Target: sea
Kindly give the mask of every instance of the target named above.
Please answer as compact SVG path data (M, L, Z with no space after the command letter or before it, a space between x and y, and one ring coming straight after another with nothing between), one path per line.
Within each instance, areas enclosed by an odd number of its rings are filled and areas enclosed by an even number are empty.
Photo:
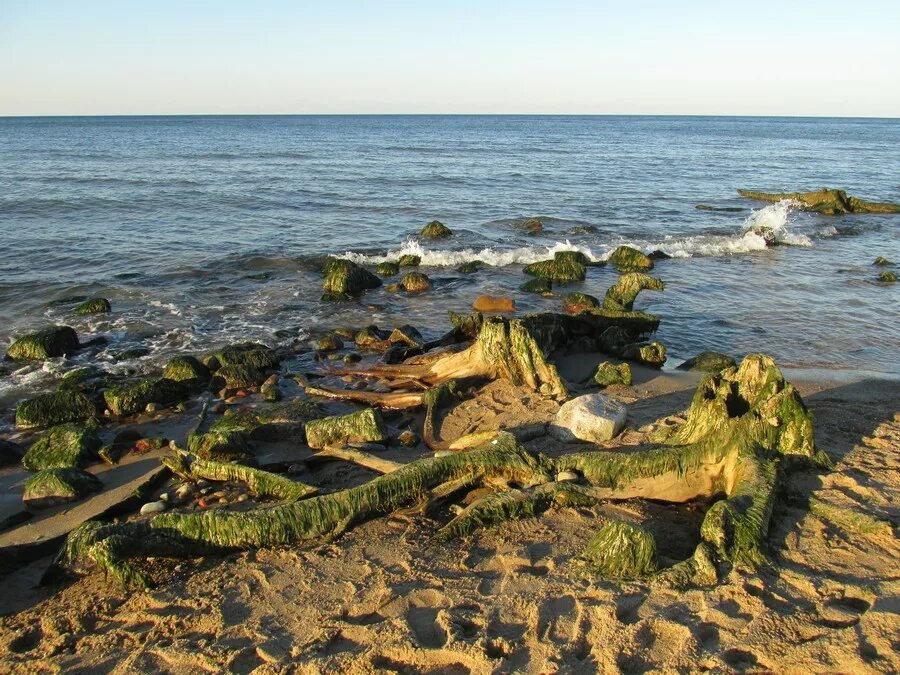
M107 345L97 353L24 366L7 366L0 378L0 406L53 386L61 374L88 361L113 371L152 372L174 354L198 354L233 341L254 340L273 345L307 343L333 327L413 324L428 338L449 330L448 310L466 314L481 294L513 296L519 312L560 311L563 293L573 289L601 297L618 276L613 267L590 267L585 282L558 287L555 298L520 293L524 265L572 249L601 261L621 243L668 254L652 271L666 282L665 292L643 292L636 307L663 317L656 338L668 347L667 369L704 350L770 354L783 366L900 376L900 286L878 282L877 255L900 262L900 215L823 216L799 211L792 202L764 203L739 198L736 188L799 192L834 186L869 200L900 202L900 119L583 116L171 116L0 118L0 349L24 332L52 323L74 326L82 341L103 337ZM355 302L323 303L321 263L330 254L370 265L407 253L419 255L434 290L418 295L372 290ZM110 315L79 317L70 313L79 300L97 295L111 299ZM422 240L417 232L435 218L454 231L445 241ZM457 272L459 263L478 259L486 265L474 275ZM544 227L538 234L521 229L523 220L537 217ZM756 226L774 230L778 245L767 247ZM698 203L731 210L698 210Z

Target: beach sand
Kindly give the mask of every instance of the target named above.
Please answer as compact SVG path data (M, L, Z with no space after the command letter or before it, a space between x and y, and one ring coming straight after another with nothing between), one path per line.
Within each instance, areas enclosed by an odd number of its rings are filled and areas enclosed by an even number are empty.
M718 585L678 592L650 583L602 581L585 575L576 558L605 515L644 523L656 536L663 561L687 557L697 543L704 506L629 501L592 508L552 510L539 519L511 522L460 541L437 545L430 539L439 521L404 512L362 524L332 543L313 547L262 550L192 561L149 561L148 566L159 587L149 592L122 592L96 571L60 587L34 587L49 559L34 562L2 580L0 599L0 672L320 672L537 673L562 672L897 672L900 668L900 554L895 531L900 491L900 381L786 371L814 413L817 444L837 463L833 472L803 471L789 475L773 516L769 539L771 565L757 570L732 569ZM449 413L441 424L444 439L483 428L514 428L548 421L557 405L497 381ZM687 408L699 376L637 370L634 385L606 391L629 405L629 428L608 446L646 443L643 425ZM838 523L810 512L809 499L886 521L872 532L862 533L852 521ZM375 475L348 464L328 463L316 469L320 481L336 486L361 482ZM560 371L571 380L590 372L591 355L560 360ZM540 435L524 445L551 454L576 450ZM390 448L384 457L405 460L404 449Z

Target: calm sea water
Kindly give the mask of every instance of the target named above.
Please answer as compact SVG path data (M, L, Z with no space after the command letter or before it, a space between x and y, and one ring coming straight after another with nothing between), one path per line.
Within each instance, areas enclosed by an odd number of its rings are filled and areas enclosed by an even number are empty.
M300 116L282 117L0 118L0 342L46 322L67 322L85 338L102 335L111 342L99 359L114 369L114 353L133 346L147 346L151 353L124 366L146 370L176 352L194 352L235 339L258 339L271 343L313 336L330 326L412 322L433 336L448 328L447 310L466 311L479 293L514 294L522 310L557 310L561 300L519 295L522 264L547 257L550 250L576 247L599 258L621 242L676 255L655 270L669 285L663 294L644 293L639 305L664 317L658 337L669 346L670 366L705 348L733 353L770 352L784 365L868 370L899 374L898 288L876 283L875 255L900 260L900 216L867 216L829 218L738 199L735 187L782 190L842 187L859 196L900 203L900 124L899 120L651 117ZM419 252L436 288L425 296L407 297L374 290L356 304L322 304L318 264L324 254L347 254L371 263L400 252ZM73 366L78 358L0 377L7 399L52 382L52 373ZM76 318L69 315L76 297L109 296L115 311L107 318ZM457 234L441 244L417 242L414 233L435 217ZM757 237L742 235L753 220L775 227L787 245L766 249ZM592 267L586 282L572 288L599 295L616 279L614 270ZM530 215L544 218L545 232L528 236L514 225ZM454 272L460 261L477 258L493 265L471 276ZM737 213L698 211L700 202L746 209ZM595 234L570 234L579 224L597 227Z

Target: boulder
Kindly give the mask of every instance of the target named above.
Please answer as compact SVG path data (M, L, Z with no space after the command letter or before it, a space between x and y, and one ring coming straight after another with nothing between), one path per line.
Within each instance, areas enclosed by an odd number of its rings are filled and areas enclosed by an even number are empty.
M517 225L517 229L523 230L527 232L535 234L543 231L543 226L542 222L539 218L534 217L528 218L522 221Z
M483 265L483 262L479 260L475 260L462 263L456 268L459 273L469 274L477 272Z
M639 526L619 521L612 521L602 527L585 548L582 555L588 570L605 578L642 578L657 571L657 554L656 543L651 533Z
M400 282L401 287L407 292L414 293L422 292L430 290L432 286L430 279L425 274L417 272L407 272L402 278Z
M661 342L651 342L635 343L626 346L619 351L620 358L635 361L653 368L661 368L666 360L666 348Z
M92 493L102 491L103 483L94 475L76 467L42 469L27 480L24 485L23 500L27 506L41 508L80 500Z
M107 408L113 415L124 416L136 414L145 410L148 404L152 403L164 407L171 406L185 399L190 392L194 381L189 380L178 382L164 378L158 379L146 379L110 388L104 392L104 398Z
M367 408L348 415L328 417L311 421L306 424L306 433L307 443L311 448L318 449L328 446L341 446L351 443L360 443L369 442L384 443L388 438L383 419L379 410L372 408Z
M188 380L198 380L206 382L210 377L210 371L206 366L193 356L178 356L170 360L166 365L163 371L163 378L178 382Z
M623 245L618 247L613 251L608 260L617 267L620 272L642 272L653 268L653 261L646 254L635 248Z
M585 256L576 251L557 252L552 260L546 260L526 265L523 270L527 274L535 276L554 282L567 283L584 280L586 276Z
M95 430L73 424L67 424L52 427L37 441L31 446L22 459L22 463L25 468L32 471L39 471L44 469L73 467L82 465L94 456L101 447L101 442Z
M416 267L420 265L421 261L421 257L416 255L409 254L405 254L399 258L398 263L399 267Z
M784 200L791 200L799 203L802 209L828 215L838 215L852 213L880 213L885 214L900 213L900 204L869 202L852 196L848 196L844 190L823 188L815 192L769 193L740 189L736 190L740 196L751 199L773 202L778 202Z
M602 442L612 439L622 431L626 421L627 411L624 405L603 394L587 394L575 398L563 404L549 427L549 432L553 437L565 442Z
M44 394L25 401L19 404L16 409L16 427L21 428L28 428L49 427L72 422L83 422L98 414L98 407L95 401L80 391L74 390L61 390L54 393Z
M263 344L252 342L235 343L218 351L211 352L203 359L203 363L213 372L224 366L234 365L249 366L262 371L274 369L278 367L280 360L275 351Z
M452 231L439 221L435 220L427 224L420 232L420 237L430 239L446 238L452 235Z
M710 372L719 372L727 368L734 367L737 363L732 357L713 351L705 351L689 359L676 368L680 370Z
M111 304L107 298L90 298L73 309L73 313L77 315L87 315L107 313L111 313Z
M377 265L375 271L375 273L383 277L388 277L393 276L399 273L399 265L395 262L384 262Z
M220 385L227 389L237 389L260 386L266 379L266 374L253 366L237 365L229 365L221 367L215 374L214 381L218 387Z
M630 366L626 363L615 365L609 362L602 362L598 366L594 374L594 381L602 387L620 384L621 385L630 386L632 381L632 375Z
M551 294L552 290L552 284L549 280L539 277L537 277L526 282L519 287L522 292L546 295Z
M321 299L330 301L350 299L361 294L367 290L382 286L381 279L355 263L348 260L330 258L324 266L325 277L323 283L324 294Z
M273 374L264 381L260 388L260 393L266 402L277 402L282 399L282 395L278 385L279 381L279 377L277 374Z
M570 314L576 315L584 311L592 309L596 309L600 307L600 301L594 296L579 292L572 292L565 295L563 302L563 307L566 312Z
M408 323L394 329L388 336L388 342L392 344L398 344L410 347L420 347L424 344L424 339L420 331Z
M878 278L880 282L889 283L893 283L897 281L896 273L889 271L885 271L880 273Z
M14 341L7 351L6 358L15 361L44 360L51 358L63 356L75 352L79 346L77 335L73 328L65 326L51 326L23 336Z
M375 325L371 325L358 332L355 337L355 344L360 347L371 347L383 342L389 337L390 333L380 329Z
M874 261L873 264L877 266L892 266L894 263L887 259L881 256L877 256Z
M335 333L329 333L317 339L316 346L316 350L326 352L339 350L343 348L343 340Z
M479 312L516 312L515 301L511 298L499 296L481 295L473 302L473 308Z

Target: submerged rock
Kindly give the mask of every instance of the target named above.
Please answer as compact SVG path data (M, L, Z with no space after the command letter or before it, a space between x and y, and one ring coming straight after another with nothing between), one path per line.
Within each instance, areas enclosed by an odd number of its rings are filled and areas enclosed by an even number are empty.
M62 390L54 393L44 394L25 401L19 404L16 409L16 427L23 428L49 427L72 422L83 422L98 414L98 407L95 401L80 391L74 390Z
M417 272L407 272L402 278L400 282L401 287L406 291L411 293L415 293L427 291L432 288L432 284L430 280L425 274Z
M889 271L880 272L879 279L880 282L889 283L893 283L897 281L896 273Z
M626 363L615 365L609 362L602 362L598 366L594 374L594 381L602 387L607 387L613 385L621 385L630 386L632 381L632 375L630 366Z
M473 306L476 311L488 313L491 312L516 312L515 302L512 298L486 295L481 295L474 301Z
M543 231L543 222L538 218L528 218L520 222L517 227L520 229L530 233L539 233Z
M94 475L76 467L42 469L26 481L24 487L23 501L30 507L42 508L80 500L92 493L102 491L103 483Z
M76 332L69 326L51 326L23 336L14 341L7 351L6 358L15 361L44 360L73 353L78 349L79 344Z
M877 256L874 261L873 264L877 266L890 266L894 264L894 263L887 259L881 256Z
M276 369L280 361L275 351L262 343L245 342L234 344L217 351L212 352L203 358L203 363L213 372L217 371L220 367L232 365L249 366L262 371Z
M569 228L566 234L575 235L590 234L594 234L598 232L598 227L591 225L580 225Z
M33 444L22 459L22 463L25 468L32 471L55 468L62 468L79 466L85 463L96 454L102 444L95 430L73 424L64 424L49 429L46 434Z
M798 202L803 210L811 211L827 215L836 215L852 213L880 213L885 214L900 213L900 204L869 202L847 195L844 190L824 188L815 192L769 193L740 189L736 190L740 196L751 199L773 202L785 200L792 200Z
M452 231L439 221L435 220L427 224L420 232L420 237L430 239L445 238L452 235Z
M599 308L600 304L599 300L594 296L579 292L571 292L566 295L563 300L563 308L567 313L575 315L587 310Z
M178 382L164 378L159 379L146 379L110 388L104 392L104 398L107 408L113 415L120 416L133 415L145 410L148 404L152 403L166 408L181 401L189 394L191 381Z
M328 446L341 446L351 443L358 443L371 442L384 443L388 438L383 420L380 411L373 408L366 408L348 415L328 417L311 421L306 426L307 443L311 448L318 449Z
M111 313L111 305L108 299L99 297L97 298L92 298L82 303L75 308L74 307L73 313L79 315L86 315L106 313Z
M632 247L623 245L616 248L609 257L609 262L616 265L620 272L640 272L652 269L654 265L652 260L645 254L639 250Z
M552 293L552 283L548 280L543 278L537 277L526 282L519 287L520 290L524 292L545 295Z
M324 294L321 299L330 301L350 299L361 294L367 290L380 287L382 283L381 279L355 263L348 260L330 258L324 266L325 277L323 283Z
M339 350L343 348L343 342L337 334L333 333L329 333L319 338L316 343L316 348L317 350L326 352Z
M469 274L477 272L483 265L483 262L479 260L474 260L462 263L456 268L459 273Z
M585 256L576 251L563 251L556 253L552 260L546 260L526 265L523 270L527 274L535 276L554 282L567 283L584 280L586 276Z
M385 277L393 276L399 273L399 265L395 262L384 262L376 265L376 274Z
M741 212L747 210L741 207L719 207L711 205L705 204L698 204L694 207L699 210L709 211L724 212Z
M549 427L549 432L553 437L565 442L601 442L609 440L619 434L624 427L627 415L625 406L611 398L602 394L587 394L568 401L561 406L553 422Z
M405 254L399 258L398 263L399 267L416 267L420 265L421 261L421 257L416 255L409 254Z
M727 355L712 351L705 351L689 359L676 368L682 370L708 372L719 372L727 368L734 367L736 363L735 359Z
M179 356L171 359L166 365L163 371L163 378L179 382L177 381L193 380L208 381L210 377L210 371L206 366L193 356Z

